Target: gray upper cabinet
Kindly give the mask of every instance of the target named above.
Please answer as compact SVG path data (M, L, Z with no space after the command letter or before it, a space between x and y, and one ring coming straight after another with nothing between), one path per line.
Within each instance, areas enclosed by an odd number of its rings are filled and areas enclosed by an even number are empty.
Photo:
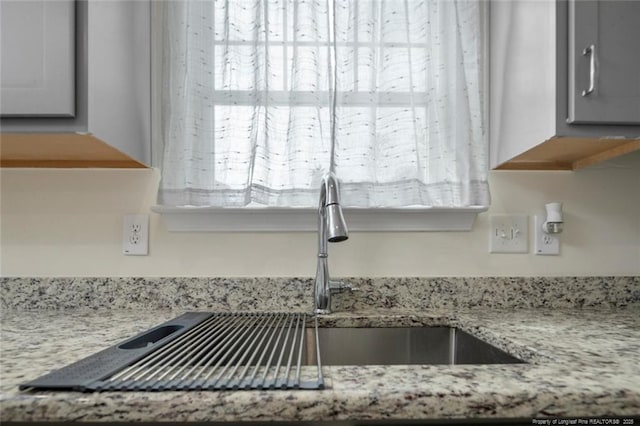
M0 114L4 116L53 117L73 117L75 113L75 5L73 0L8 1L4 0L0 4L1 26L0 24L1 40L0 49L2 53L1 72Z
M592 1L570 0L569 7L569 123L640 124L640 1L623 0L619 1Z
M151 22L150 0L0 0L2 16L2 100L0 124L3 133L89 133L112 147L145 164L150 164L151 118L150 26ZM31 95L35 95L27 108L25 103ZM7 96L11 91L17 96ZM40 90L44 87L53 91Z
M489 87L490 121L490 163L492 169L531 170L575 170L640 148L640 0L509 0L493 0L490 4L490 83Z

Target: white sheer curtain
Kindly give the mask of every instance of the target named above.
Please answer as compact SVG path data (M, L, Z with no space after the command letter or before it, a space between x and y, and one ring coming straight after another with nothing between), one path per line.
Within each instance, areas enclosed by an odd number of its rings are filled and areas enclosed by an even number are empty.
M488 206L487 149L483 115L483 61L481 0L226 0L204 1L182 0L161 2L162 14L162 140L164 147L159 203L164 205L227 206L263 205L270 206L316 206L321 177L332 168L340 179L344 206L393 207L416 205L440 207Z

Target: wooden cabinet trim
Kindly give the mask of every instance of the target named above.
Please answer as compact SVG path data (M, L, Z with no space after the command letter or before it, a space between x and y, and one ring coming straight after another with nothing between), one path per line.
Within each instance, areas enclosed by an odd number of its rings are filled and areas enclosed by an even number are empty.
M640 150L640 139L611 139L587 138L554 137L532 148L495 168L497 170L577 170L629 153Z
M137 161L99 139L89 134L63 133L2 133L0 137L0 167L73 168L148 168L144 164Z

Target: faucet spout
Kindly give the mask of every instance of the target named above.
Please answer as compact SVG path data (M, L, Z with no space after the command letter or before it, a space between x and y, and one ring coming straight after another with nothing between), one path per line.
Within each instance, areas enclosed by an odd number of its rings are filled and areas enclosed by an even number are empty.
M314 299L314 313L327 314L331 312L331 292L330 277L328 267L328 242L340 242L348 239L348 231L339 201L339 189L337 179L333 173L329 173L324 177L320 192L320 196L318 212L318 245L317 268L315 280Z

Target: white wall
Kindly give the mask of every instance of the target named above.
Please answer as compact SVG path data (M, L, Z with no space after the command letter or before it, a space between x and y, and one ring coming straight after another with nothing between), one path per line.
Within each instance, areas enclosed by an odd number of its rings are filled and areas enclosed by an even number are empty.
M386 233L353 233L347 242L330 245L330 263L333 276L485 276L640 275L640 152L601 166L577 172L491 172L492 204L490 212L480 215L472 232ZM157 215L152 214L150 256L128 257L121 254L121 227L123 213L147 212L154 202L159 176L155 170L65 170L1 169L0 263L2 276L311 276L315 273L316 236L312 233L271 234L267 233L168 233ZM493 213L524 213L530 215L530 230L533 216L549 201L563 201L566 221L560 257L535 256L531 253L525 254L488 254L488 216Z

